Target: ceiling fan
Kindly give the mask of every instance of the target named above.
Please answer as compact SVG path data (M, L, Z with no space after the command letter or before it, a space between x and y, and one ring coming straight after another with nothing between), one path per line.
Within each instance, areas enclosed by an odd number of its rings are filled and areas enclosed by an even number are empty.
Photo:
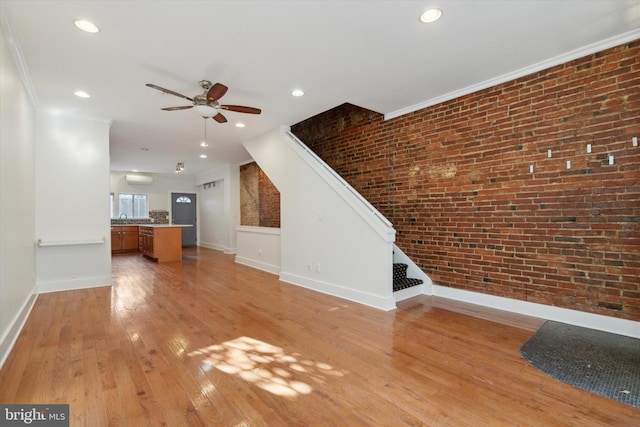
M202 80L198 82L205 92L191 98L171 90L163 88L153 84L147 83L146 86L159 90L165 93L180 97L191 101L194 105L161 108L162 110L171 111L189 109L194 108L202 117L207 118L211 117L219 123L224 123L228 120L219 112L224 110L252 114L260 114L261 110L257 108L237 105L222 105L217 102L227 92L228 87L219 83L212 84L210 81Z

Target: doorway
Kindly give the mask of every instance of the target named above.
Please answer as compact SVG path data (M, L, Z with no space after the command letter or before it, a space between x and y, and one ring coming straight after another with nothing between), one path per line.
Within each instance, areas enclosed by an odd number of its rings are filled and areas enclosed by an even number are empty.
M191 225L191 227L182 227L182 246L196 246L197 241L196 222L196 194L192 193L171 193L172 203L172 223L180 225Z

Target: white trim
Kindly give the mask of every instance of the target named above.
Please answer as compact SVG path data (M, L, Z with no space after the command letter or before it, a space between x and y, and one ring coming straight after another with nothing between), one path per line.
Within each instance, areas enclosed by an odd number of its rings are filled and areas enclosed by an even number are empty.
M23 328L37 299L37 293L32 293L27 299L10 324L6 334L0 341L0 368L2 368Z
M396 309L395 300L392 294L387 297L363 292L322 281L311 279L290 273L280 273L280 280L287 283L309 289L318 292L330 295L386 311L388 311Z
M238 256L236 254L235 261L236 263L244 265L275 274L279 274L280 270L280 266L266 263L262 262L252 259L244 257Z
M573 60L630 42L640 39L640 30L633 30L626 33L582 47L561 55L554 57L503 75L492 78L476 84L429 99L425 101L384 114L384 120L391 119L429 107L447 101L491 87L507 82L559 65L569 62Z
M223 252L227 254L232 254L236 253L235 249L218 244L209 243L205 242L198 242L197 246L206 248L216 250Z
M23 56L22 51L14 35L12 30L2 2L0 2L0 20L5 31L4 32L17 69L20 76L26 92L34 108L38 106L38 102L35 90Z
M424 284L422 284L403 289L393 292L393 295L396 302L402 301L419 295L426 294L430 294L424 289L426 288Z
M574 310L491 295L447 287L433 284L433 296L441 297L506 311L588 328L636 338L640 338L640 322L622 319Z
M68 280L50 281L37 283L37 293L48 293L53 292L75 290L99 287L108 286L112 286L112 276L102 276L100 277L93 277Z
M237 225L236 230L240 232L244 232L256 234L260 234L279 235L281 234L280 228L273 227L269 227L251 226Z

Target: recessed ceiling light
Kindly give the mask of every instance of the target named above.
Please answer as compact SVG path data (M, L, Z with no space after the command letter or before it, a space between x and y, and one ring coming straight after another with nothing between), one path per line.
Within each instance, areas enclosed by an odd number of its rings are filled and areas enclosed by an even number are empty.
M74 92L74 93L77 97L84 98L90 98L90 96L87 92L79 90L77 91Z
M207 155L205 154L201 154L199 157L203 159L207 158Z
M240 122L239 122L234 125L239 128L244 128L245 126L245 124Z
M139 172L139 170L135 169L133 169L132 172Z
M140 149L142 150L140 151L149 151L149 148L144 147Z
M442 10L437 8L432 8L434 9L429 9L422 13L419 18L422 23L431 23L437 21L442 15Z
M296 97L300 97L304 95L305 94L303 90L299 89L296 89L291 92L292 96Z
M203 142L200 143L200 146L203 147L208 147L208 143L207 143L203 141Z
M96 25L89 21L85 20L78 20L74 21L74 23L78 28L86 32L92 33L96 33L99 32L99 28Z

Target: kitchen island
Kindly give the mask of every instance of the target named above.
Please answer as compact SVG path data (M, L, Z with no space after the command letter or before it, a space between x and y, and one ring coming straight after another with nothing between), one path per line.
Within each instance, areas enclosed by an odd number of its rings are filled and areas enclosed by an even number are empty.
M159 262L181 261L182 257L182 236L181 227L191 227L191 225L161 224L145 224L139 226L139 248L143 255Z

